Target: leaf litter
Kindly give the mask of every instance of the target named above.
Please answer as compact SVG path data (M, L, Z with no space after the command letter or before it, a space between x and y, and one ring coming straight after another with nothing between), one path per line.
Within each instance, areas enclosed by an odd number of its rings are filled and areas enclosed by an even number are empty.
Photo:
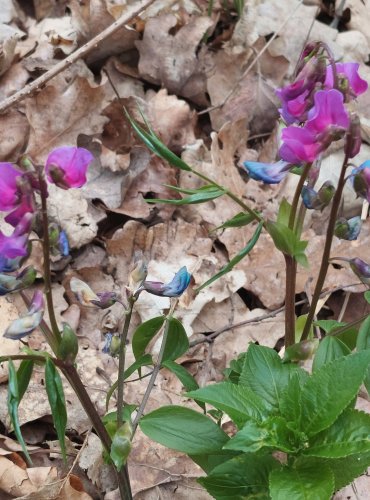
M77 306L70 292L69 282L73 275L85 281L98 292L108 288L123 293L135 251L142 250L149 263L149 279L168 281L182 264L192 271L195 288L223 267L246 245L254 231L254 226L212 231L240 211L233 201L225 196L203 204L180 207L146 203L146 198L179 198L167 185L190 189L200 187L199 181L187 172L179 171L149 153L136 137L122 111L123 103L141 124L140 108L161 140L188 163L230 189L268 217L273 217L282 198L292 196L292 185L266 186L248 180L241 167L243 161L273 161L277 151L277 102L273 90L291 76L305 39L327 41L338 59L361 61L360 73L370 83L370 71L366 65L369 52L368 11L360 0L347 1L351 21L337 29L324 22L318 7L289 0L279 2L247 0L240 20L230 4L214 1L211 16L207 15L208 4L205 0L169 2L156 1L148 10L57 76L38 91L0 115L0 161L16 161L25 152L41 163L51 148L65 144L84 146L93 152L96 158L84 189L64 191L50 188L50 216L66 230L73 250L71 262L53 262L56 311L59 324L67 319L77 330L81 347L77 360L78 369L100 413L105 411L105 395L117 375L117 361L102 352L105 334L117 330L120 320L119 306L96 313ZM181 298L176 315L182 320L193 346L180 360L201 385L222 379L222 369L252 341L275 347L283 335L283 313L262 321L250 322L280 307L284 300L284 263L268 235L262 234L257 246L232 271L197 295L190 292ZM0 493L10 498L66 498L83 500L105 495L106 500L117 498L109 468L101 461L101 447L75 395L65 383L68 416L69 469L77 456L77 464L69 476L60 459L43 452L52 429L41 369L36 369L27 393L20 406L20 419L35 466L27 469L19 446L8 437L0 437ZM127 10L126 2L103 0L56 2L52 0L26 2L0 1L0 100L6 99L106 28ZM147 440L139 431L128 463L135 499L170 498L210 498L194 481L202 472L190 459ZM184 404L182 384L165 368L160 374L148 405L148 411L164 404ZM344 266L330 266L325 288L330 291L342 286L351 292L351 310L357 307L363 286L354 285L353 275ZM142 322L169 308L169 300L144 293L138 302L130 333ZM305 228L304 238L309 240L308 257L316 263L323 244L322 224L326 213L313 216ZM333 254L366 255L370 240L370 227L367 219L359 242L334 241ZM2 329L25 308L20 300L0 298ZM0 364L0 420L6 433L11 431L6 413L7 367ZM367 153L370 143L370 124L366 96L361 96L358 109ZM146 379L128 383L125 396L130 403L138 403L146 388ZM304 292L311 278L316 278L318 269L299 269L297 293ZM18 353L21 344L1 337L1 354ZM339 160L333 150L324 161L323 169L334 176ZM34 349L46 349L41 331L32 333L28 344ZM342 295L337 290L328 301L331 312L337 314ZM40 249L35 244L31 258L40 270ZM225 331L212 342L200 342L223 327ZM106 76L107 70L122 99L117 99ZM364 490L365 476L356 481L359 492ZM340 499L353 494L346 489L334 497ZM131 363L135 360L129 345L126 362ZM356 200L351 199L348 207L358 211ZM232 326L248 320L245 326Z

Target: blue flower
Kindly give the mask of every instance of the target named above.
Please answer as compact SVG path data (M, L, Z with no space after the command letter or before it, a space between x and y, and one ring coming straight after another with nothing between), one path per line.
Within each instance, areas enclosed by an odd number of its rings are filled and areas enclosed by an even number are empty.
M301 194L303 203L307 209L313 209L322 210L329 204L333 197L335 192L335 188L330 181L326 181L318 191L316 191L312 188L307 186L303 186Z
M358 237L361 230L362 223L360 215L347 220L342 217L337 220L335 226L334 233L338 238L350 241L356 240Z
M242 163L248 172L249 176L253 179L262 181L267 184L275 184L280 182L288 173L292 165L290 163L281 160L275 163L246 162Z
M186 267L184 266L177 272L172 280L168 283L149 281L145 281L143 284L145 290L150 293L154 295L166 297L179 297L186 289L189 286L191 278L191 274L188 272Z

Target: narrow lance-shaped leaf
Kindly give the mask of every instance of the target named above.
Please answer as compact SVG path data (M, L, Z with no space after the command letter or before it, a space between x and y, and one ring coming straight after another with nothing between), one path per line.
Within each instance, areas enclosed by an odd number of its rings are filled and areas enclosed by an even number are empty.
M34 365L34 361L30 360L23 360L20 365L17 372L18 389L19 395L19 402L21 401L26 391L30 381L32 374Z
M61 378L52 360L47 358L45 366L45 380L46 390L52 414L54 424L60 445L63 459L66 463L66 455L65 434L67 422L67 415L63 387Z
M162 203L175 205L179 206L184 205L204 203L211 200L215 199L225 194L225 190L216 187L211 185L208 185L201 188L188 196L181 199L146 199L145 201L149 203Z
M174 166L183 170L191 171L190 165L188 165L180 158L167 148L159 138L150 130L149 132L144 129L128 114L127 110L125 110L126 115L131 125L138 136L150 150L160 157L164 159Z
M232 258L230 262L211 278L194 290L197 292L208 286L215 281L224 275L232 270L235 266L237 264L251 251L257 242L261 233L263 226L263 222L260 222L258 225L254 234L244 249L239 252L236 256Z
M240 212L230 219L226 221L222 224L216 228L212 229L212 232L222 229L240 227L246 226L255 220L255 216L252 214L241 212Z
M21 432L18 415L18 409L20 398L18 382L16 370L13 361L9 359L8 367L9 367L8 394L8 401L7 399L9 416L17 439L21 446L24 454L26 458L30 465L32 465L32 461L27 450L27 448Z

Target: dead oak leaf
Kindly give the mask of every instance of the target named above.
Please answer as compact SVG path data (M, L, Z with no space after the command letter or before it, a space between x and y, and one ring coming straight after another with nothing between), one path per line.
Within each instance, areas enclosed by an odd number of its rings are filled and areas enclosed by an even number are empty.
M143 40L135 42L140 54L139 67L139 72L141 76L149 81L163 86L171 93L191 99L201 93L202 87L205 92L205 80L200 71L199 62L196 51L204 35L213 24L212 20L208 17L192 17L189 22L176 31L177 25L177 17L172 14L166 14L147 20ZM176 34L171 34L174 30Z

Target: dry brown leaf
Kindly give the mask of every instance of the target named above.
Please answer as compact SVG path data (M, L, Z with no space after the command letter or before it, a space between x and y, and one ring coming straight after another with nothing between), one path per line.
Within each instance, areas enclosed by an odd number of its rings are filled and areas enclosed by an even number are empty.
M0 77L0 100L2 100L10 96L10 95L23 88L29 77L28 71L23 67L21 63L15 63L9 68L7 72ZM0 146L2 148L1 143ZM1 148L0 151L2 152Z
M25 148L29 132L29 124L24 114L14 109L7 111L7 113L0 116L0 161L17 161L19 157Z
M206 32L212 27L213 23L209 17L192 17L188 23L176 30L178 21L174 14L165 14L148 20L145 28L143 40L135 42L140 54L139 71L141 76L151 82L164 86L170 93L183 96L195 102L199 100L204 102L205 80L203 68L200 64L196 52L197 48ZM176 31L174 35L170 33Z

